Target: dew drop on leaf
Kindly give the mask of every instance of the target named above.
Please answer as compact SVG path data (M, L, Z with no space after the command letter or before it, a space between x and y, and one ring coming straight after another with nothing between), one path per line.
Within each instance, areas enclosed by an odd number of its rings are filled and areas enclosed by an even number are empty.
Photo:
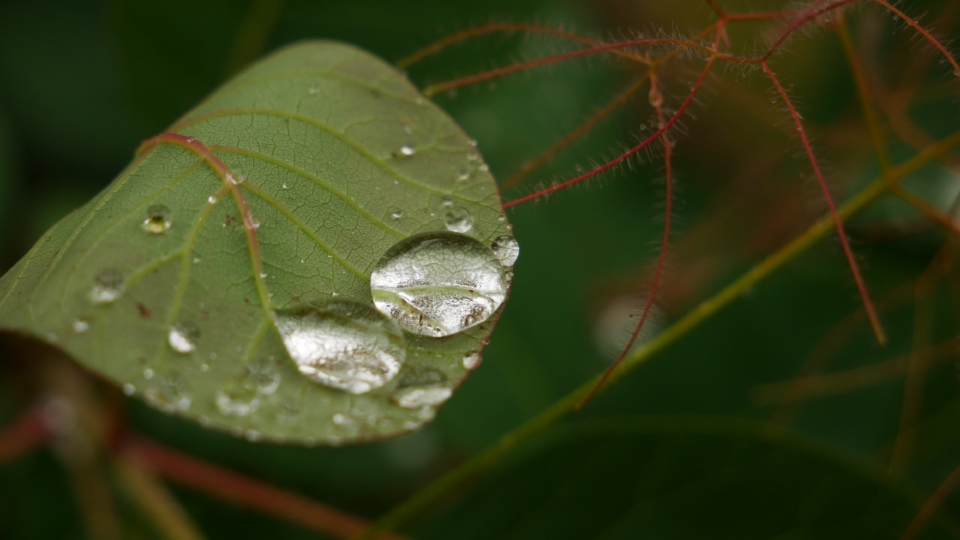
M473 219L469 211L462 207L456 207L448 210L445 216L445 225L448 230L458 233L467 233L472 229L473 223Z
M507 283L504 269L491 250L470 237L450 232L417 234L399 242L389 249L373 270L371 277L372 296L378 309L395 321L405 330L426 336L441 337L450 335L486 321L502 303L506 295Z
M465 369L471 370L475 369L481 364L482 360L481 354L477 351L475 351L465 355L462 360L462 363Z
M415 149L412 146L406 145L400 147L400 153L405 156L411 156L415 153Z
M391 399L400 406L409 409L418 409L422 407L433 407L441 404L447 400L452 395L452 390L449 386L435 385L421 387L411 387L398 390L392 395Z
M168 207L160 204L156 204L151 206L147 209L146 216L142 224L143 229L149 233L158 235L164 233L172 227L172 214Z
M73 328L74 332L79 334L84 333L89 329L89 323L85 320L81 319L77 319L73 324Z
M175 372L164 376L159 380L156 387L148 389L144 391L144 399L151 405L165 412L184 411L188 409L191 403L191 397L188 391L188 386L186 380Z
M395 220L399 220L403 217L403 213L402 210L397 208L391 211L391 219Z
M125 290L125 279L123 273L119 270L115 268L110 268L100 272L95 278L89 297L92 302L98 304L110 304L116 302L123 294Z
M168 334L168 343L175 351L181 354L187 354L191 352L196 348L197 342L200 336L200 330L195 324L187 322L188 323L178 323L171 327Z
M496 239L491 246L491 249L504 267L512 267L515 263L519 255L520 250L519 245L515 239L508 235L503 235Z
M122 390L125 395L132 395L135 391L136 390L134 385L130 383L126 383L122 385Z
M469 179L470 177L470 172L468 169L464 168L465 169L461 169L459 173L458 172L457 180L461 181L465 181Z
M322 307L310 306L299 310L277 313L276 324L288 352L302 374L314 382L356 394L361 394L382 386L394 378L399 371L406 357L405 339L396 324L369 306L349 301L335 301Z

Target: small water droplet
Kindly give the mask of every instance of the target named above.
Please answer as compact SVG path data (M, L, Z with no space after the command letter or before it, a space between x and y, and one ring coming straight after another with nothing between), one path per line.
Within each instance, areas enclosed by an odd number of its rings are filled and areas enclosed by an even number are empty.
M281 187L284 191L285 190L289 189L288 183L284 182Z
M228 171L225 175L225 179L227 183L234 185L237 185L241 182L234 175L229 172Z
M152 379L154 375L154 371L150 368L145 368L143 371L143 377L148 380Z
M479 142L475 139L471 139L473 138L467 140L468 144L468 145L472 147L477 147L478 143Z
M467 160L471 162L477 161L481 158L480 157L479 153L475 150L471 150L467 152L466 156Z
M400 153L405 156L411 156L415 153L415 149L412 146L406 145L400 147Z
M259 277L262 279L264 279L268 277L268 274L265 272L260 272Z
M56 333L52 332L47 332L49 333L44 334L44 339L49 343L55 343L58 341L58 337Z
M158 235L162 234L171 228L172 224L172 220L171 213L168 207L160 204L156 204L149 207L146 213L146 217L142 223L143 229L149 233Z
M465 181L469 179L470 177L470 171L465 168L460 170L458 174L457 179L459 181Z
M195 324L188 322L184 323L178 323L171 327L168 334L168 343L175 351L181 354L187 354L191 352L196 348L197 342L200 336L200 330Z
M770 100L772 104L776 104L778 102L778 98L776 97L771 97L771 100Z
M122 390L124 394L129 396L130 395L134 394L134 393L136 389L134 385L130 383L126 383L122 385Z
M335 425L342 426L353 426L356 422L353 418L347 415L340 413L335 413L332 417L332 421Z
M188 385L186 379L175 373L171 373L161 378L158 383L157 387L148 389L144 391L144 397L145 401L155 407L165 412L184 411L188 409L191 403L191 397L188 391Z
M471 370L475 369L480 365L482 361L482 357L478 351L474 351L465 355L462 360L462 363L465 369Z
M402 210L398 209L393 209L395 210L392 210L390 215L391 219L395 220L399 220L403 218L403 214Z
M412 126L408 125L405 124L402 129L403 129L404 133L408 134L412 134L413 133L413 129Z
M366 305L345 301L335 301L321 307L311 306L299 310L276 314L276 324L287 350L303 375L315 382L356 394L364 393L382 386L395 377L406 357L405 340L401 331L391 320Z
M434 407L446 401L452 394L452 389L448 386L435 386L415 387L407 388L396 391L390 398L400 406L409 409L418 409L424 407Z
M77 319L73 324L73 328L74 332L79 334L84 333L89 329L89 323L85 320L81 319Z
M478 165L478 170L482 172L489 172L489 165L486 163L480 163L482 164Z
M311 95L316 95L319 91L318 87L312 86L308 89L308 93Z
M445 208L452 208L454 204L454 203L453 199L451 195L444 195L441 200L441 206Z
M508 235L503 235L496 239L491 246L491 249L504 267L512 267L515 263L519 255L520 249L519 245L515 239Z
M450 335L486 321L504 301L507 287L504 268L489 248L465 235L448 232L417 234L399 242L389 249L373 270L371 277L372 296L378 309L394 320L405 330L426 336L439 337Z
M467 233L472 229L473 219L469 211L462 207L457 207L449 210L445 216L445 225L448 230L458 233Z
M89 295L89 299L93 302L99 304L110 304L116 302L123 294L125 290L125 279L123 273L119 270L115 268L109 268L101 272L95 277L93 286Z
M208 372L210 369L210 365L206 363L202 363L200 366L200 371L204 373Z
M191 261L195 264L197 264L201 262L201 259L196 257Z
M216 204L218 200L216 196L212 195L208 197L208 203L211 204Z
M257 430L249 429L244 432L244 438L251 442L255 442L260 440L263 436Z

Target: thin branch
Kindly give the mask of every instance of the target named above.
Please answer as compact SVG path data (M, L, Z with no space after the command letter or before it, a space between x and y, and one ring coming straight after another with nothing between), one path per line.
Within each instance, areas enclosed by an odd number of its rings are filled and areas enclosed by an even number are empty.
M846 257L877 340L881 345L885 344L887 338L873 304L852 250L846 233L832 197L808 139L800 117L782 84L767 64L763 62L762 67L764 71L771 80L787 107L793 120L810 163L826 201L833 220Z
M929 498L909 525L907 529L899 540L915 540L929 521L943 504L960 483L960 466L951 473Z
M614 362L602 375L595 385L580 401L573 410L580 410L606 382L630 352L648 317L658 293L661 280L664 270L670 237L673 195L672 186L673 182L672 173L672 142L668 134L664 134L662 139L664 151L666 192L665 197L665 220L660 250L652 282L642 312L627 342ZM665 120L661 98L655 107L659 124L664 126ZM651 93L660 92L657 86L657 78L651 78Z
M131 460L130 456L121 456L114 460L114 467L120 484L126 493L138 504L164 536L170 540L203 540L204 536L183 508L161 482Z
M603 45L601 41L556 28L536 24L514 23L494 23L461 31L445 37L419 50L397 62L398 69L404 69L430 56L438 53L450 46L475 37L493 33L514 33L519 32L536 33L554 36L583 45L592 46ZM649 60L642 56L623 51L614 51L615 53L645 64L649 64Z
M314 531L340 538L350 538L362 532L369 526L368 522L307 498L258 481L219 467L144 439L132 438L124 446L123 452L138 463L173 482L208 494L223 500L295 523ZM398 540L403 537L385 533L377 538Z
M960 77L960 65L950 52L946 48L945 46L936 39L925 29L921 25L891 4L884 0L873 0L895 14L925 38L929 42L941 52L953 68L954 75Z
M51 438L45 423L42 411L35 407L25 412L12 423L0 431L0 464L15 460L47 444Z
M559 190L569 187L611 169L629 158L658 139L677 122L692 102L700 89L715 59L711 58L707 62L703 70L694 85L690 93L677 110L675 114L646 139L617 157L603 164L584 174L556 185L535 192L503 204L503 208L507 208L548 195Z

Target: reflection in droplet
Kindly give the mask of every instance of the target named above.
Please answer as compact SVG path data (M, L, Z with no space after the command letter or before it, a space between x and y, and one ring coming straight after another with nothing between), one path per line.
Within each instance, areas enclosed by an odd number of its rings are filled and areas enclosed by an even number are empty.
M397 208L392 210L390 215L393 220L399 220L403 217L403 213L402 210Z
M142 224L144 230L152 234L162 234L171 228L172 224L172 217L169 208L160 204L156 204L151 206L147 209L146 216Z
M445 225L448 230L459 233L467 233L472 229L473 219L469 211L462 207L457 207L449 209L445 216Z
M311 306L298 310L276 314L276 324L287 350L302 374L315 382L356 394L364 393L384 385L398 373L406 357L405 339L396 324L369 306L349 301L335 301L321 307Z
M73 324L73 328L74 332L79 334L84 333L89 329L89 323L82 319L77 319Z
M406 331L433 337L447 336L486 321L502 303L506 295L507 283L504 269L491 250L470 237L450 232L417 234L399 242L389 249L374 269L371 276L372 295L377 308L395 321Z
M196 348L197 342L200 336L200 330L195 324L188 322L183 323L178 323L171 327L168 334L168 344L177 352L183 354L187 354L191 352Z
M431 407L436 406L446 401L452 394L452 388L448 386L432 385L434 386L416 387L412 387L398 390L390 398L401 407L412 409L418 409L422 407Z
M519 255L520 250L519 245L515 239L508 235L503 235L496 239L491 246L491 249L504 267L512 267L515 263Z
M251 362L246 366L242 375L230 380L221 388L216 397L216 404L220 412L225 415L240 416L247 416L253 412L259 407L262 397L273 394L279 386L281 378L280 373L275 363L268 359L258 359Z
M477 351L475 351L465 355L462 360L462 363L465 369L471 370L475 369L481 364L482 360L481 354Z
M110 268L100 272L95 278L88 298L93 302L99 304L110 304L116 302L123 294L125 290L125 279L123 273L118 269L114 268Z
M415 149L412 146L406 145L400 147L400 153L405 156L411 156L415 153Z

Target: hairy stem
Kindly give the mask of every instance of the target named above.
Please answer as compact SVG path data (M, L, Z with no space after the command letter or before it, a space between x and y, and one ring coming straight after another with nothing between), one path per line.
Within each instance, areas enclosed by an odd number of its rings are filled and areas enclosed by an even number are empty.
M838 214L837 209L808 139L800 117L782 84L767 64L763 62L762 67L764 71L771 80L787 107L793 120L807 156L828 206L830 214L834 220L836 230L865 308L878 342L882 345L886 343L886 336L881 323L872 302L865 282L862 276L851 247L841 219Z

